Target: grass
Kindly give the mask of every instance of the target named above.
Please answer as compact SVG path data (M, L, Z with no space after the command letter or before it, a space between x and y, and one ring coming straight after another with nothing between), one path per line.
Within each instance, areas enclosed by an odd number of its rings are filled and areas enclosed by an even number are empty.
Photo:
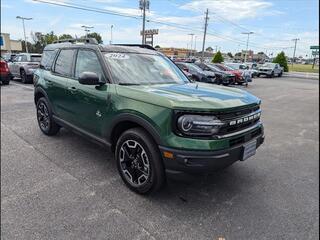
M289 73L290 71L301 72L306 72L315 73L319 73L319 66L315 65L313 70L312 68L312 64L293 64L293 67L292 64L288 64L289 69Z

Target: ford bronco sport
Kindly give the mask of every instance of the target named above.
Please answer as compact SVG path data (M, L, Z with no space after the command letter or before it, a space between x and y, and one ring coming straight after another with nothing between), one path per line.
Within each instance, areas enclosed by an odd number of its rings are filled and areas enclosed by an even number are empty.
M40 68L35 72L34 83L35 87L34 96L37 112L37 118L40 129L45 135L56 135L61 127L70 129L110 148L114 153L119 173L124 182L131 190L143 194L155 191L164 185L167 174L184 174L206 173L226 167L238 160L242 161L255 154L257 148L262 144L264 139L263 126L260 120L260 99L239 89L200 83L190 82L180 69L168 58L147 45L112 45L106 46L93 43L87 39L83 45L72 41L47 45L44 50Z

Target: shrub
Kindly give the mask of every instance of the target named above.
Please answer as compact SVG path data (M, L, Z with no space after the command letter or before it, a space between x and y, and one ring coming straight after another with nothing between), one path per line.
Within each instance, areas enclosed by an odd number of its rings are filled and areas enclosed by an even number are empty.
M284 72L288 72L288 68L287 59L284 52L283 51L277 55L275 59L274 57L273 63L278 63L282 68L283 66Z
M212 60L212 63L220 63L224 61L224 59L220 51L218 51L214 56Z

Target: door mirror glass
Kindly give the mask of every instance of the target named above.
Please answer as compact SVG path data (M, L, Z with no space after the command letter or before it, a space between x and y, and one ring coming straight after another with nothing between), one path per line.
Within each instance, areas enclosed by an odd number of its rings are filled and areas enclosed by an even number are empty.
M80 75L78 80L80 84L89 85L99 85L102 83L99 80L99 78L97 74L93 72L82 72Z

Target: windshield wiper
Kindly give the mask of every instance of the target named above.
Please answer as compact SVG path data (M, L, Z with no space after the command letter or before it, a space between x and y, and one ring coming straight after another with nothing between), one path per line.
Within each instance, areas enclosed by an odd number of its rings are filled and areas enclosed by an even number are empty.
M117 84L126 86L135 85L141 85L138 83L130 83L120 82Z

